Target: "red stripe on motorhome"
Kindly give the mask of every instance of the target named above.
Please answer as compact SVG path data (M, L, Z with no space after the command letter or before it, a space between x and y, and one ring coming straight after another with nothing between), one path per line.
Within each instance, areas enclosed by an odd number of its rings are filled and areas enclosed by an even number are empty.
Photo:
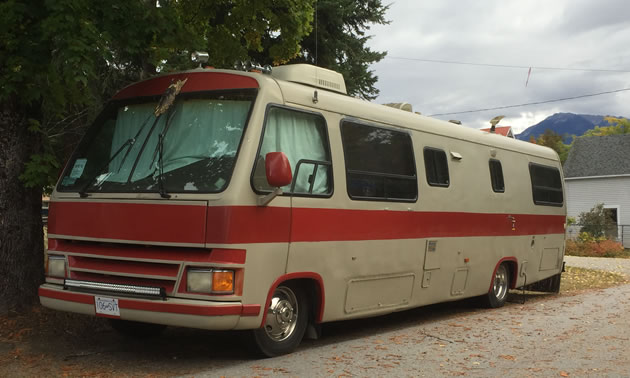
M49 206L48 234L75 236L88 238L171 243L203 244L205 240L206 214L206 206L194 205L123 203L97 202L51 202Z
M564 234L564 215L499 214L452 212L429 212L300 208L294 208L290 217L288 208L277 208L271 211L262 210L258 207L244 207L209 207L208 212L208 229L206 233L208 243L246 243L287 241L290 229L290 242L382 240L442 237L514 236L540 234ZM514 217L516 228L512 229L513 223L510 217Z
M517 214L469 213L461 212L431 212L355 210L313 209L296 208L293 213L292 231L291 241L296 242L319 241L412 239L417 238L499 236L564 233L564 216ZM514 217L516 228L512 229L513 222L510 217Z
M68 253L72 255L99 256L109 258L128 258L140 260L159 262L164 261L164 262L173 261L178 263L182 261L187 262L199 262L233 264L244 264L246 260L246 251L243 249L206 249L151 246L153 247L115 244L98 244L86 242L72 242L56 239L49 239L48 248L49 252L57 252Z
M161 312L207 316L223 316L227 315L256 316L260 315L260 305L250 304L246 305L238 304L207 306L180 304L176 304L165 302L153 302L121 298L118 305L122 309L128 309ZM66 301L87 304L94 304L94 295L63 291L54 290L40 287L38 291L39 296Z
M206 243L228 244L241 243L269 243L290 241L295 242L377 240L450 237L509 236L551 234L564 234L564 215L503 214L452 212L431 212L298 208L292 209L283 207L229 206L212 207L184 205L78 202L54 202L50 204L49 233L69 236L153 242ZM208 221L205 225L206 213Z
M209 70L202 72L193 72L183 73L161 76L134 84L123 89L114 96L114 99L122 99L129 98L160 95L165 92L169 85L179 80L188 79L181 91L182 93L216 90L234 89L259 88L258 82L253 78L234 74L214 72Z

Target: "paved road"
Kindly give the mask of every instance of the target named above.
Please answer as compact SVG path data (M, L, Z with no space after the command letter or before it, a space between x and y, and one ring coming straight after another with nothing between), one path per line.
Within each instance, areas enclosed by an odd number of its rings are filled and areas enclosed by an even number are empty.
M195 373L194 377L223 375L228 376L442 376L516 377L533 376L630 376L630 320L630 284L618 287L567 296L542 296L530 299L525 303L510 303L503 308L494 310L478 310L461 303L432 306L379 318L325 325L323 339L307 342L294 354L268 360L240 361ZM630 260L619 261L609 259L567 258L567 265L613 270L630 274Z

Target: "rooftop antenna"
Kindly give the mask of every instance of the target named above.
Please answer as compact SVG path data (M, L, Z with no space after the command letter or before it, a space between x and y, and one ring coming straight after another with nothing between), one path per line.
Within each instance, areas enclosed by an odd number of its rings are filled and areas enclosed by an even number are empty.
M502 114L501 116L497 116L490 120L491 127L490 129L490 133L495 133L495 130L496 126L504 117Z
M317 61L318 55L318 32L317 34L318 28L318 1L316 0L315 5L315 66L318 66L318 59Z

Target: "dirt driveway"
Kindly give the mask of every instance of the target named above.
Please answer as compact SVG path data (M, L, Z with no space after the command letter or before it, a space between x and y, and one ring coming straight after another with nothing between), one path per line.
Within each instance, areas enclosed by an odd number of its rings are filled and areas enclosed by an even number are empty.
M242 347L238 334L200 331L170 327L161 337L147 341L128 340L113 333L104 320L38 309L35 316L4 319L0 330L0 376L16 377L29 376L368 376L556 376L630 376L630 320L630 285L626 285L569 295L549 296L527 296L527 303L512 302L498 310L480 310L465 302L431 306L377 318L329 324L325 325L321 340L308 340L292 355L266 360L253 360ZM512 300L522 299L513 295Z

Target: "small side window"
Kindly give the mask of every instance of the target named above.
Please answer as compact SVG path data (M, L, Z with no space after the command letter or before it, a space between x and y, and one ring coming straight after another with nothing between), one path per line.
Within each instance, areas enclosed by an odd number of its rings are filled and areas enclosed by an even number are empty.
M502 170L502 166L500 161L495 159L490 159L489 164L491 183L493 191L499 193L505 193L504 179Z
M536 164L530 163L529 168L532 186L533 198L535 205L554 206L562 206L563 202L563 197L562 182L559 170L557 168Z
M428 185L442 187L448 187L450 184L447 157L445 151L443 150L430 147L424 147L424 160Z

